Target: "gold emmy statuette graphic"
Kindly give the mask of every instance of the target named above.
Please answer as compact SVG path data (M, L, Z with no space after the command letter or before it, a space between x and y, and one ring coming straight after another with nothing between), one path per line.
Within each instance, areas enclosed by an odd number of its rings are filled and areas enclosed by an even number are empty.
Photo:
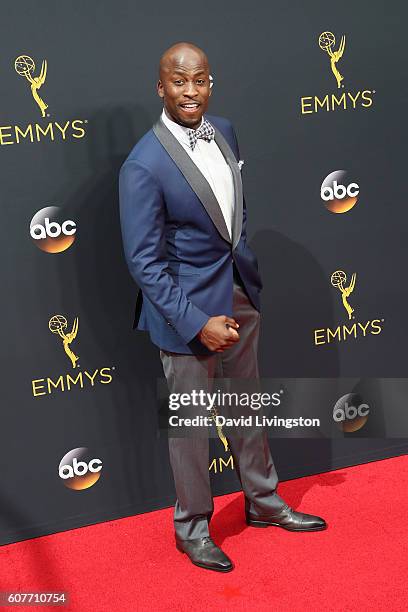
M347 279L346 274L343 270L339 270L334 272L331 276L331 282L332 286L337 287L341 291L342 297L342 301L343 305L347 312L349 320L353 319L352 314L354 310L350 305L347 300L350 295L353 291L355 286L356 277L356 273L353 273L349 286L347 287L344 286Z
M340 73L336 65L343 55L345 47L345 35L342 35L338 50L334 51L333 49L335 45L335 37L333 33L327 31L320 34L318 42L320 49L327 52L330 58L330 62L332 71L336 79L338 88L342 87L341 82L344 78Z
M54 334L58 334L62 338L64 350L71 362L73 368L77 368L76 362L78 361L79 357L74 354L70 347L70 345L77 336L78 328L78 317L75 317L72 329L70 333L64 333L68 326L67 319L62 315L54 315L49 321L49 327L50 331Z
M32 58L26 55L22 55L16 58L14 66L16 71L20 76L24 76L31 84L31 91L34 99L38 105L41 111L42 117L46 117L45 111L48 107L48 106L39 95L38 91L45 82L47 70L47 61L43 59L40 75L34 78L33 74L35 69L35 64Z
M229 449L228 445L228 441L226 437L223 432L222 426L220 425L216 425L217 432L220 439L224 446L224 449L226 453ZM215 422L215 417L218 416L217 410L213 407L210 412L211 419L212 418Z

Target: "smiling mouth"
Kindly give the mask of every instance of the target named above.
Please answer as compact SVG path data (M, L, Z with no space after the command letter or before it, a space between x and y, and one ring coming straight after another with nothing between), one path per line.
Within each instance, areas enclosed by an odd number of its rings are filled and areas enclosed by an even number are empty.
M178 105L183 109L183 111L190 113L193 113L198 109L200 105L199 103L192 102L190 103L186 103Z

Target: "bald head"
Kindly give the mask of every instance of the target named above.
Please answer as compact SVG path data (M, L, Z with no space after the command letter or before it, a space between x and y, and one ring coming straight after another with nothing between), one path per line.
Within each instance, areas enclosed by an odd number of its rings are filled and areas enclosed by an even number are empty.
M203 50L191 43L185 42L179 42L166 50L160 59L159 74L159 80L157 84L158 95L163 99L165 111L169 118L184 126L195 129L201 124L202 116L207 110L209 98L211 94L209 74L209 66L207 57Z
M160 78L162 78L163 73L167 72L177 66L185 66L187 65L201 67L207 67L209 70L208 59L204 51L192 43L184 42L180 42L173 45L166 50L160 58L159 73Z

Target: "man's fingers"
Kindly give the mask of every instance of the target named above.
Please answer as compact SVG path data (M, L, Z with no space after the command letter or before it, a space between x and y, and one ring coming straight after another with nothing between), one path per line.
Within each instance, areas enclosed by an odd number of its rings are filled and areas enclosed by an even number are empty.
M237 331L231 327L231 328L228 329L228 335L223 339L227 342L231 342L232 341L234 343L239 340L240 337Z
M227 326L229 325L235 328L238 328L239 326L239 325L235 320L234 318L228 317L226 315L225 320L225 322Z
M237 343L238 339L233 338L235 339L230 338L232 339L224 339L222 342L215 345L218 348L229 348Z
M219 345L216 345L218 346L212 348L208 347L211 350L218 352L222 352L227 349L232 347L235 343L234 341L230 342L226 341Z

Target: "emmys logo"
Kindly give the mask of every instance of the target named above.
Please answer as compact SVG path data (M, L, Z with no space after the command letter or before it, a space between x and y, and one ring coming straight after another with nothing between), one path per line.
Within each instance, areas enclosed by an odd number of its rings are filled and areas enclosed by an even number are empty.
M72 119L74 120L54 121L50 121L46 123L31 123L23 125L14 125L0 126L0 146L18 144L25 142L35 143L46 140L52 142L65 141L71 139L82 139L85 135L85 127L87 123L87 119ZM14 62L14 69L17 74L28 82L32 98L36 105L30 103L30 105L40 111L42 120L50 115L46 112L48 105L42 98L39 93L46 80L48 67L47 61L43 60L39 74L36 68L34 60L28 55L22 54L17 57Z
M300 98L301 115L312 114L322 111L330 112L338 109L349 110L354 110L359 107L364 109L369 108L373 105L373 94L375 94L375 90L365 89L354 92L348 91L344 91L344 77L340 70L341 61L344 54L346 43L346 36L342 34L337 49L335 35L330 31L324 31L318 36L317 45L328 57L330 64L331 72L334 77L333 81L336 83L336 93L328 93L324 95L304 96Z
M37 92L41 88L45 81L47 72L47 61L43 59L40 75L36 77L32 76L35 70L35 64L33 59L26 55L21 55L16 58L15 63L15 69L18 75L25 77L30 84L31 92L34 99L40 109L42 117L46 116L45 110L49 107L41 98Z
M343 213L347 212L353 208L357 202L360 190L358 184L354 182L349 182L346 171L341 170L339 171L334 171L325 178L321 186L321 197L324 202L327 209L334 213Z
M340 398L336 403L333 410L333 419L334 421L341 431L348 433L355 432L362 428L366 424L370 410L368 404L362 403L361 397L354 393L348 393Z
M218 436L224 447L224 451L227 452L229 449L228 441L223 431L222 426L222 425L217 423L216 418L218 415L218 413L215 407L213 406L209 414L210 418L215 422Z
M338 288L341 293L342 303L348 315L348 319L351 321L354 310L348 302L348 298L354 290L356 278L356 274L353 273L350 284L346 288L345 285L347 279L346 274L343 270L339 270L334 272L331 276L331 282L332 286Z
M383 328L384 318L377 318L363 322L344 323L339 325L333 329L328 327L314 330L314 345L316 346L329 344L336 341L338 342L345 341L351 338L366 337L369 335L377 335L381 333ZM348 301L355 288L356 282L356 273L353 273L349 283L347 281L347 274L342 270L338 270L333 272L330 278L331 285L340 292L342 305L347 315L348 322L355 319L354 314L354 309Z
M75 341L77 337L79 325L79 318L75 316L71 328L68 327L68 321L66 317L60 314L55 314L49 319L48 328L51 333L58 337L63 346L64 352L71 367L71 371L76 370L73 374L66 373L59 375L57 379L49 377L38 378L31 381L33 397L38 397L46 395L51 395L57 391L64 392L69 392L75 387L82 390L90 387L95 388L98 383L103 385L110 384L113 379L112 373L115 369L115 366L98 368L92 371L84 370L79 370L79 357L73 349L72 345Z
M73 323L72 330L68 333L65 332L68 326L67 319L62 315L54 315L49 321L49 328L52 333L58 335L62 340L64 350L71 362L72 368L76 369L79 358L71 349L70 345L75 339L77 337L79 320L76 316Z
M228 468L232 470L234 469L234 462L233 457L231 453L226 461L223 457L214 457L209 465L209 471L213 471L213 473L221 473ZM229 450L229 445L227 437L226 437L221 424L217 423L216 417L218 416L218 412L214 406L209 413L210 417L215 423L218 437L224 447L224 451L226 454Z
M75 240L76 230L76 223L71 220L64 220L61 218L63 211L59 207L51 206L39 210L33 217L30 223L30 235L37 247L43 251L49 253L59 253L65 251L72 245Z
M59 466L59 477L63 480L66 487L75 490L83 490L91 487L98 481L101 475L102 465L102 461L97 458L92 458L88 448L84 447L80 448L76 448L68 452L61 460Z
M344 77L340 73L337 67L337 63L342 57L344 52L345 46L345 35L341 36L341 41L337 50L338 51L333 51L335 44L335 37L333 33L329 32L323 32L319 37L318 43L321 50L326 51L330 59L330 63L331 69L336 80L338 88L345 86L340 84Z
M215 473L222 473L224 469L230 468L232 471L234 468L234 463L233 456L230 454L229 458L226 461L223 457L213 458L209 466L209 471L213 471ZM209 413L210 417L215 423L218 437L224 447L224 451L226 454L229 450L229 445L228 440L223 430L222 425L217 422L216 417L219 416L218 413L214 405Z

